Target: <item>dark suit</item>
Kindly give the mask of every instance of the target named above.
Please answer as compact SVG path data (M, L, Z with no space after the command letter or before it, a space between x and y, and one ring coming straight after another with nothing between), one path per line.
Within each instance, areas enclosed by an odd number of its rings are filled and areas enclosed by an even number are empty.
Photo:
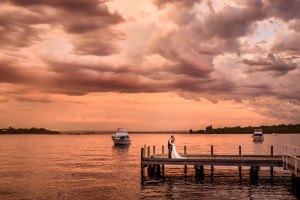
M172 146L170 143L169 139L170 140L169 138L168 143L168 157L171 158Z

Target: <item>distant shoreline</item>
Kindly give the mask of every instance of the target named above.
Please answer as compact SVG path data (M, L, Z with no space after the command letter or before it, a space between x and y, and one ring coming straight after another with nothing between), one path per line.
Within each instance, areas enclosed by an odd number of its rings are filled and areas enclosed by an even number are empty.
M180 132L129 132L127 133L131 135L140 134L166 134L164 135L173 134L194 135L238 135L236 134L245 135L251 135L254 133L198 133ZM93 133L71 133L60 133L60 132L58 133L18 133L0 133L0 135L110 135L115 134L115 132L111 132ZM276 133L276 135L291 134L300 134L300 133ZM273 133L264 133L264 135L273 135Z
M244 127L237 126L235 127L213 128L212 125L208 126L205 130L199 130L195 131L191 129L188 131L182 130L178 131L129 131L128 134L186 134L193 135L191 134L204 135L208 135L215 134L213 135L219 134L217 135L226 134L253 134L255 129L262 129L264 134L300 134L300 124L296 124L294 125L290 124L288 125L282 124L280 125L265 126L253 127L252 126ZM0 135L25 134L38 134L61 135L90 135L111 134L115 134L115 131L111 130L105 131L96 131L92 130L80 131L54 131L48 130L44 128L35 128L37 127L29 128L21 128L17 129L12 127L0 129Z

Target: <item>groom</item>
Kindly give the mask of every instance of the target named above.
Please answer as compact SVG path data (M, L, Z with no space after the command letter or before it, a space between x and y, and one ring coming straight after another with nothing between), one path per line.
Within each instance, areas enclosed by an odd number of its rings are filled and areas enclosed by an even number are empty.
M168 157L171 158L172 146L173 146L171 142L174 138L173 134L170 139L168 141Z

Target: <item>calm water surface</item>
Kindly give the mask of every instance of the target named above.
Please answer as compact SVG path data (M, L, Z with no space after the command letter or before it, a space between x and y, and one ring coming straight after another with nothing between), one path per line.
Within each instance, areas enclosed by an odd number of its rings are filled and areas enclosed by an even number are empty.
M297 188L292 188L291 177L290 173L279 168L274 168L274 177L270 176L269 168L262 168L259 172L259 179L254 179L249 176L249 167L242 167L242 178L238 177L238 167L215 167L214 176L210 177L210 167L205 167L205 178L200 180L195 178L193 169L189 167L185 177L181 166L165 166L165 177L141 177L140 168L140 150L143 145L156 145L156 151L161 152L161 144L166 146L169 135L159 134L131 134L132 144L128 147L117 147L112 144L111 135L0 135L0 199L296 199L300 198ZM210 154L210 144L214 144L214 154L238 154L238 146L242 145L242 154L270 154L270 146L274 145L274 154L282 154L282 144L288 144L300 146L300 135L296 134L275 136L266 134L264 143L253 143L250 135L193 135L175 134L176 139L176 149L179 153L183 153L183 146L187 145L187 153L197 154Z

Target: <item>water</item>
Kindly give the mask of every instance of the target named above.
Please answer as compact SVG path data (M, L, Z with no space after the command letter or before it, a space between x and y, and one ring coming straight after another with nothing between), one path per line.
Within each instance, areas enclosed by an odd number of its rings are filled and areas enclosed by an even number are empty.
M296 199L300 198L297 188L292 188L291 173L280 168L274 168L274 177L270 176L269 168L262 168L259 172L259 179L252 179L249 174L249 167L242 167L242 179L238 176L238 167L215 167L213 177L210 176L210 166L205 167L205 179L195 179L193 168L188 168L187 176L184 176L183 166L165 166L165 177L141 177L140 168L140 150L143 145L156 145L156 152L161 152L161 144L166 146L169 135L157 134L131 134L132 144L128 147L117 147L112 144L111 135L0 135L0 199ZM210 154L210 144L214 144L214 154L238 154L238 146L242 145L242 154L270 154L270 146L274 145L274 154L282 154L282 144L288 144L300 146L300 135L265 135L264 143L253 143L250 135L193 135L175 134L176 140L176 148L179 153L183 153L183 146L187 145L187 153L196 154Z

